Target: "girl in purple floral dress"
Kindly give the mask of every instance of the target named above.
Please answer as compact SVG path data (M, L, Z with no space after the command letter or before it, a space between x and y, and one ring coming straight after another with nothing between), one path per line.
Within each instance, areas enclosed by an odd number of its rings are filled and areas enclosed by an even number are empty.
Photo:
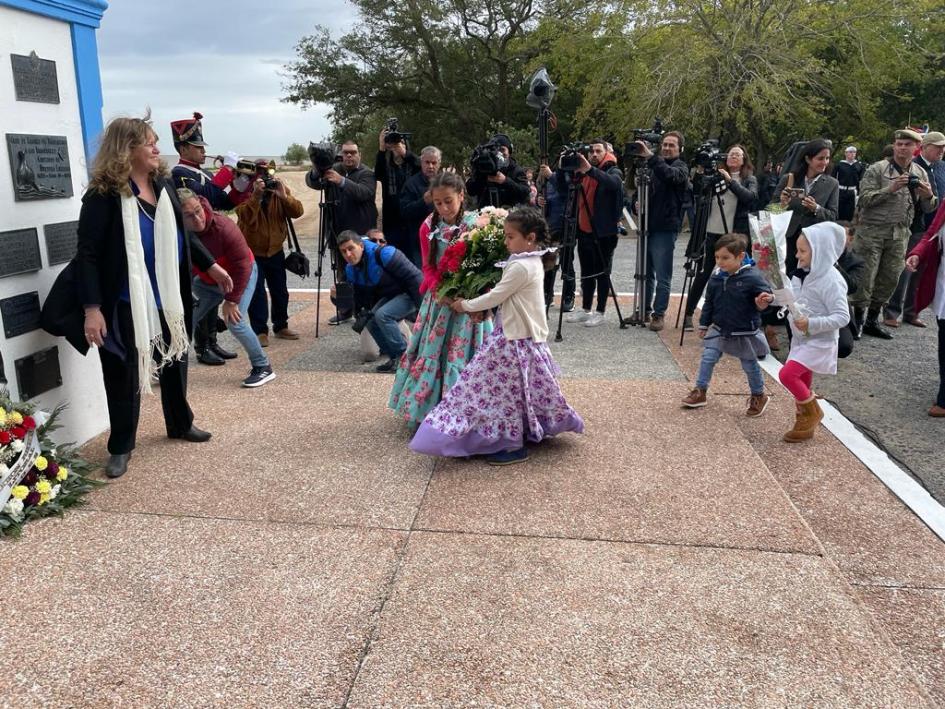
M446 249L470 230L478 216L476 212L463 213L465 191L462 179L452 172L441 172L431 180L430 191L435 210L424 222L419 231L423 276L420 291L424 296L408 347L400 361L388 404L414 430L440 401L443 393L457 381L464 368L492 330L492 319L484 318L482 313L454 312L447 301L438 298L436 291L442 277L441 259Z
M553 250L547 248L547 226L540 212L532 207L518 207L510 213L504 222L505 240L511 257L503 265L503 277L489 293L471 300L456 299L451 306L456 313L477 312L499 306L499 314L493 332L437 407L427 415L410 444L412 450L431 455L458 457L485 454L490 464L503 465L525 461L528 457L525 441L537 442L567 431L582 433L584 428L583 420L566 402L556 379L559 372L546 343L548 332L543 293L543 256Z

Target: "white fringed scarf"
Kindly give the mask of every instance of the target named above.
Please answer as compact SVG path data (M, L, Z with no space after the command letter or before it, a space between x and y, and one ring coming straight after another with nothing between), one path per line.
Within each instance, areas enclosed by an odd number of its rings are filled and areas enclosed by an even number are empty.
M139 219L139 203L135 196L122 196L121 200L131 311L133 323L140 393L151 394L151 373L158 368L184 356L189 346L179 282L179 259L177 222L170 198L163 189L158 200L154 224L155 268L164 317L170 332L170 342L166 343L163 338L160 318L145 259ZM159 354L160 362L155 363L154 352ZM127 333L122 333L127 344Z

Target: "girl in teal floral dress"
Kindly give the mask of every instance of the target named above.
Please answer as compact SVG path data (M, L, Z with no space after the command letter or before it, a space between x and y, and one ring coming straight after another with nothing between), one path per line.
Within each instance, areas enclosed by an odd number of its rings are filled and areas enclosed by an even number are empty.
M440 268L440 261L446 248L474 225L478 213L463 211L465 193L463 181L455 173L441 172L429 184L435 210L420 228L419 235L424 277L420 289L424 296L409 345L400 361L388 405L408 422L411 429L415 429L440 401L443 395L458 379L463 369L493 329L492 320L479 313L456 313L451 309L449 300L439 300L436 291L443 274Z

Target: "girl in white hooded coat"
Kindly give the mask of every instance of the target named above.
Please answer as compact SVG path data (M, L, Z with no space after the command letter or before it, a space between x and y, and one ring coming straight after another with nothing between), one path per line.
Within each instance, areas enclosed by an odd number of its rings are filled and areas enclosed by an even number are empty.
M793 336L789 356L779 375L780 380L796 399L797 412L794 427L784 435L784 441L795 442L810 439L824 415L811 388L814 374L836 374L837 368L839 330L850 322L846 283L835 265L845 247L845 230L838 223L826 222L804 228L797 242L798 269L792 279L792 283L798 314L789 318Z

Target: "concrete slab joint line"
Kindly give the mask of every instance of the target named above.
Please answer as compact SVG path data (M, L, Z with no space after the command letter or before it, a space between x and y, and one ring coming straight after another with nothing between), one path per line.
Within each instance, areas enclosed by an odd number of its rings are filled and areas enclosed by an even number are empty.
M945 542L945 508L941 505L916 481L891 460L889 456L859 431L852 423L827 401L820 401L824 414L823 425L856 457L939 538ZM772 357L768 357L760 362L763 369L776 381L780 381L778 377L782 364Z

